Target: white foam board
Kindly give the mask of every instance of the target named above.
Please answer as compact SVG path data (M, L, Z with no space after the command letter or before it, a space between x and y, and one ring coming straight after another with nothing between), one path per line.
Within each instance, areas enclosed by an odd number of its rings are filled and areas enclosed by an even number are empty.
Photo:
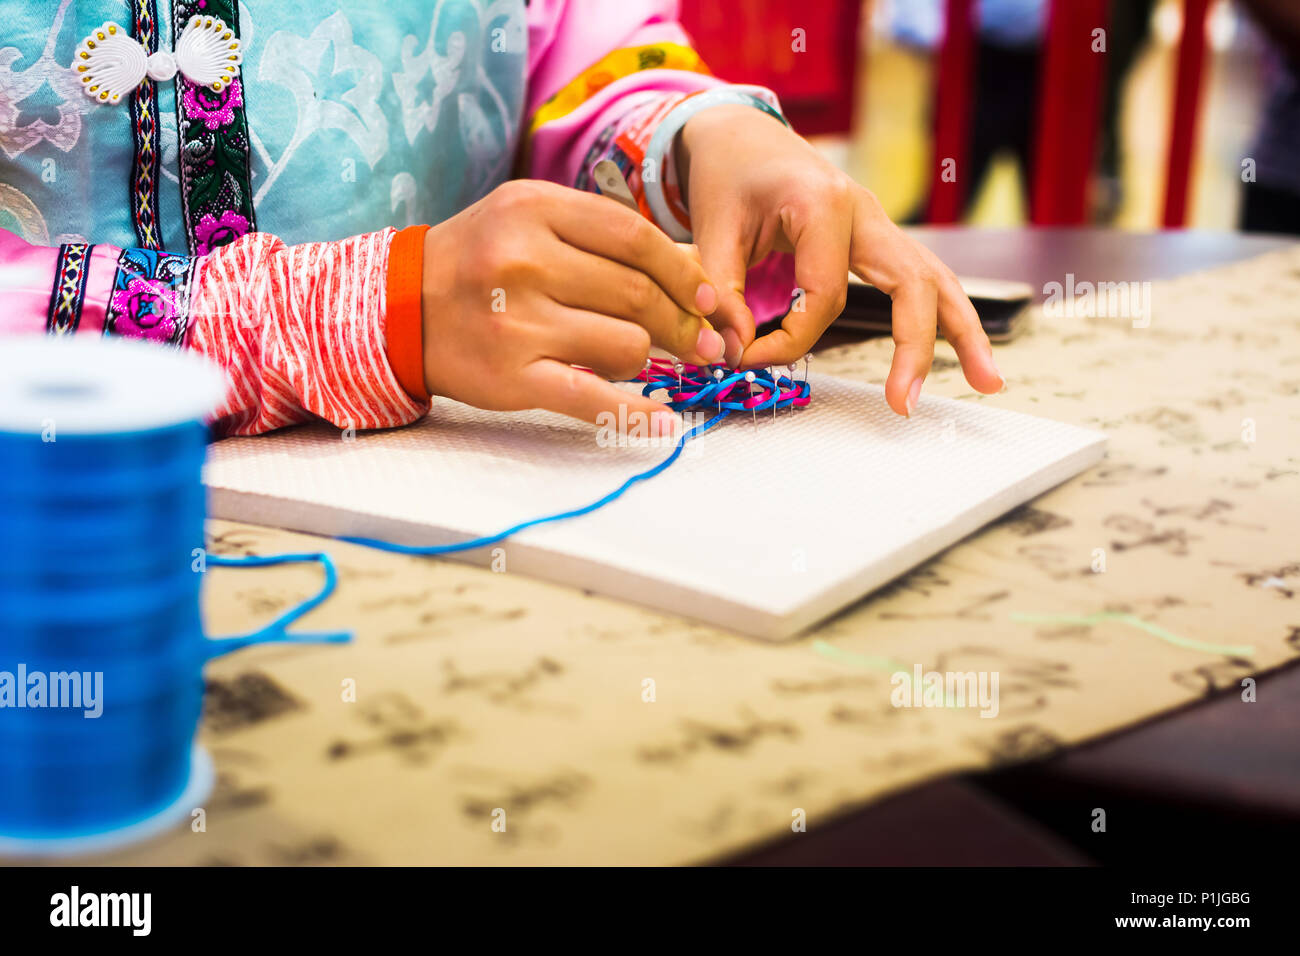
M760 637L783 639L838 611L1010 510L1088 468L1104 456L1105 434L974 402L925 397L910 420L891 413L880 388L815 375L812 406L770 414L737 413L689 445L675 465L593 514L522 532L503 543L506 570L593 591ZM671 448L638 442L612 447L595 427L546 412L491 413L437 398L428 417L406 428L348 436L328 425L306 425L262 437L221 440L212 446L204 473L212 516L334 536L363 536L416 545L441 544L494 533L522 520L586 505L667 456ZM494 557L489 548L454 556L486 566Z

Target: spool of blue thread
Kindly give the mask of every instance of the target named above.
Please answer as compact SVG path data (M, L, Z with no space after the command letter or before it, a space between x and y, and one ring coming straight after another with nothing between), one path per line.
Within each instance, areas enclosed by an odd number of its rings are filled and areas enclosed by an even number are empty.
M252 643L306 639L342 640L348 635L288 635L283 626L306 610L300 607L253 635L214 641L203 636L198 595L205 565L240 563L204 554L205 494L200 480L208 433L201 421L214 410L225 388L220 372L191 354L125 340L6 339L0 347L0 855L55 855L97 852L151 836L189 818L211 790L214 768L195 740L202 704L202 665L213 657ZM333 569L321 555L294 556L326 562L327 589L307 606L318 604L333 585Z

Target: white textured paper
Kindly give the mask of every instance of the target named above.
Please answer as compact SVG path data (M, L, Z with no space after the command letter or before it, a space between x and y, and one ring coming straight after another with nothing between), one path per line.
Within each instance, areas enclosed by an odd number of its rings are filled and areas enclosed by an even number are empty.
M925 397L909 421L887 409L881 389L814 375L811 407L777 413L736 413L687 447L678 463L595 513L523 532L499 545L505 570L587 589L763 637L784 638L839 610L1011 509L1089 467L1104 454L1104 434L974 402ZM358 434L350 440L330 426L312 425L257 438L229 439L213 445L205 472L212 516L323 534L373 537L406 544L440 544L493 533L520 521L586 505L667 456L670 447L601 447L595 427L544 412L492 413L437 399L428 418L408 428ZM485 565L494 559L489 547L455 556Z

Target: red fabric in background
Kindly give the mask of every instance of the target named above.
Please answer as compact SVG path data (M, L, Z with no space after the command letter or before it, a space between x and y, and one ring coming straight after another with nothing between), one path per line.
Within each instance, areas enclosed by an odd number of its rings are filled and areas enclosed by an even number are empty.
M1053 0L1050 11L1040 89L1030 216L1033 225L1050 226L1085 224L1088 214L1088 192L1095 161L1106 53L1093 52L1094 30L1108 27L1110 0Z
M1210 5L1209 0L1185 0L1183 7L1183 29L1177 57L1173 111L1168 149L1168 164L1163 219L1164 228L1184 228L1189 199L1201 93L1206 54L1206 23Z
M862 9L861 0L749 0L721 3L716 0L681 0L681 20L711 72L727 81L763 85L778 93L786 116L797 131L806 135L849 132L852 122L859 31ZM805 52L794 52L794 29L803 29Z
M974 0L947 0L945 7L945 29L939 56L934 102L934 146L927 221L938 224L954 224L960 219L968 187L965 162L970 138L975 47ZM955 177L948 181L943 178L947 159L954 162Z

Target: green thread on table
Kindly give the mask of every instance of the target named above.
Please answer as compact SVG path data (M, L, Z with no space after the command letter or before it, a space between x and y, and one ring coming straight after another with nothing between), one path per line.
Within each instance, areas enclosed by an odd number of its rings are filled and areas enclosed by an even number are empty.
M1180 636L1131 614L1118 612L1100 612L1095 614L1079 616L1073 615L1033 614L1013 613L1009 616L1013 621L1029 623L1046 623L1079 624L1089 626L1111 621L1125 623L1171 644L1187 649L1229 656L1253 657L1255 653L1254 645L1222 645L1202 642Z
M858 666L873 668L895 672L901 670L911 674L912 666L883 657L871 657L854 653L837 647L821 639L813 640L812 646L815 651L823 656L846 663L854 664Z

